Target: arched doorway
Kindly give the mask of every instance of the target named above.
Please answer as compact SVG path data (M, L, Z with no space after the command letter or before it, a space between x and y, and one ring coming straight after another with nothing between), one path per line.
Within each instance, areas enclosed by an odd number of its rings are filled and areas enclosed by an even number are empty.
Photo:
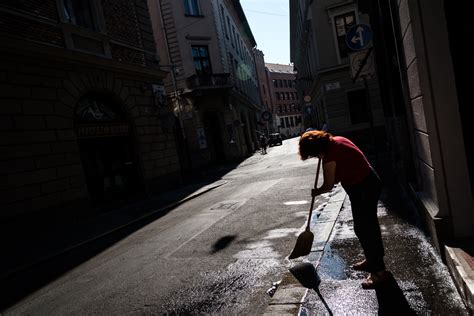
M101 93L89 93L81 98L75 110L75 129L86 182L91 200L98 204L124 200L137 192L140 187L137 164L137 158L134 151L129 122L119 102L110 95Z

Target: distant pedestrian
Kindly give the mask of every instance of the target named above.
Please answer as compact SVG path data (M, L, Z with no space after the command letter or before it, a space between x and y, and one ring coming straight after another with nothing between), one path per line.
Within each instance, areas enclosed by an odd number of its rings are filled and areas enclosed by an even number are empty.
M334 136L327 132L315 130L303 134L299 142L299 152L301 159L316 158L322 159L324 182L321 187L312 190L312 195L316 196L332 190L335 184L340 182L350 198L355 233L359 240L366 259L351 266L355 270L365 271L370 273L369 277L361 284L364 289L373 289L382 283L388 280L391 274L386 270L384 262L384 248L377 216L377 205L381 190L381 181L364 154L353 142L344 137Z
M267 140L265 136L265 135L262 134L260 137L259 141L261 150L261 153L262 155L268 153L266 152L267 146Z

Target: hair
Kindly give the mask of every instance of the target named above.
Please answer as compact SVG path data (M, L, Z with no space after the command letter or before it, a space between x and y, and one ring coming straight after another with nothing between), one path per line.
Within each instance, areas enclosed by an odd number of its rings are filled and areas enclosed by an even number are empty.
M299 141L299 154L302 160L305 160L312 157L316 157L320 154L326 151L333 136L329 133L324 131L316 130L312 130L304 133L301 137Z

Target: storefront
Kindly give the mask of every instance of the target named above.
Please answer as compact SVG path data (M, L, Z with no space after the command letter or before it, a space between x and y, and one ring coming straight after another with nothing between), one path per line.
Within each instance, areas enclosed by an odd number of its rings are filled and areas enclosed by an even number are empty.
M140 186L136 158L133 146L133 138L131 134L131 127L124 112L119 103L109 96L94 93L86 95L79 101L75 113L75 130L78 142L81 160L90 197L94 202L99 203L128 197L134 194Z

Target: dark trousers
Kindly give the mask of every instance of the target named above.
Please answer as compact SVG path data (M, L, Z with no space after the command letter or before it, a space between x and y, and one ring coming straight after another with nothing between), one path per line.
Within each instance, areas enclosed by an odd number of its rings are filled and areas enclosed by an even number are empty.
M354 231L359 240L364 252L368 265L369 272L385 271L384 256L384 249L377 214L377 207L378 201L381 191L381 181L373 170L364 180L357 184L349 186L343 186L350 199L354 225Z

